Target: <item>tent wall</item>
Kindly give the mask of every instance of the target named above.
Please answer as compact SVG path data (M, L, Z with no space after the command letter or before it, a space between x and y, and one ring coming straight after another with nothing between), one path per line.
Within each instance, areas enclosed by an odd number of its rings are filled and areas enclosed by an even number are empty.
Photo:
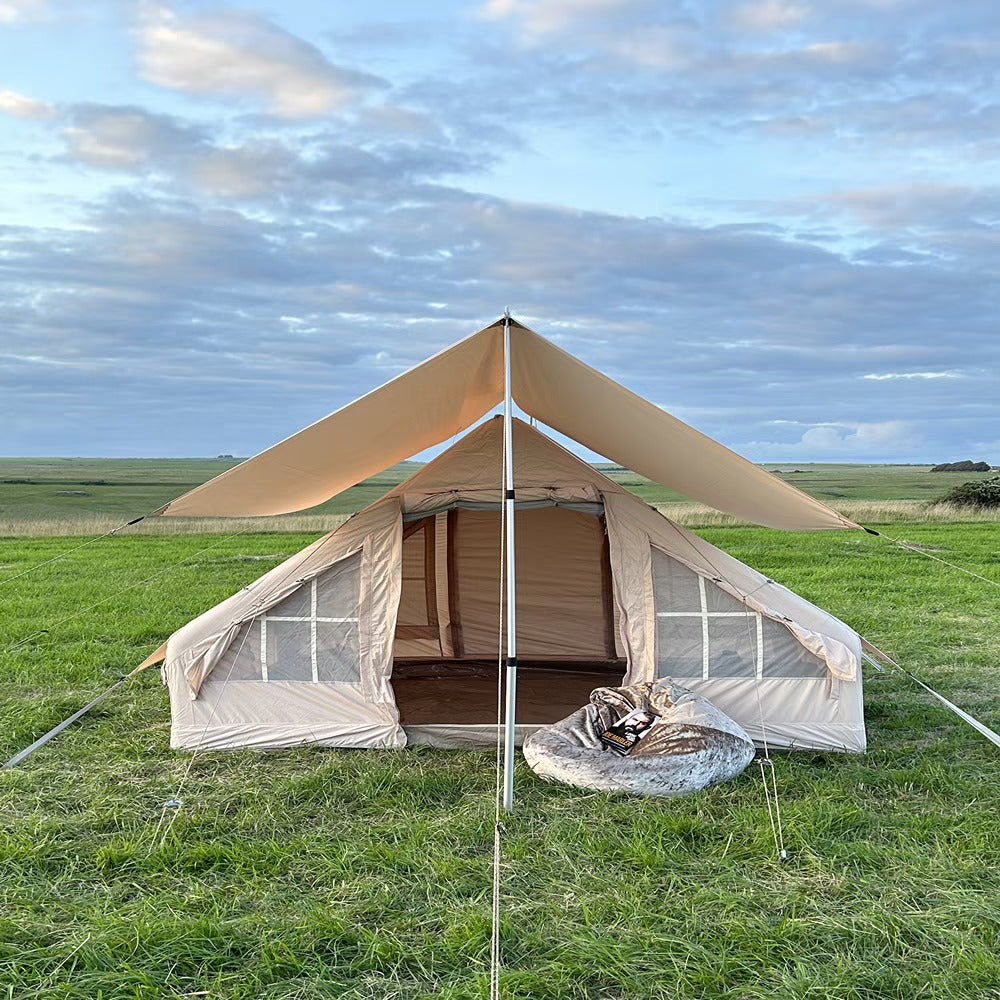
M615 657L604 543L604 519L572 510L550 507L516 512L518 653L520 658L588 659L603 660ZM461 655L468 657L496 657L498 653L500 541L500 514L494 511L456 510L449 540L454 575L450 581L455 631L460 638Z
M642 505L614 494L605 498L616 598L620 606L622 639L629 651L628 684L669 676L707 698L740 723L758 744L860 752L865 749L859 638L847 625Z
M399 604L402 518L397 500L379 502L171 637L163 675L171 693L172 715L171 746L184 749L245 747L276 748L305 744L357 747L399 746L405 743L390 683L393 633Z

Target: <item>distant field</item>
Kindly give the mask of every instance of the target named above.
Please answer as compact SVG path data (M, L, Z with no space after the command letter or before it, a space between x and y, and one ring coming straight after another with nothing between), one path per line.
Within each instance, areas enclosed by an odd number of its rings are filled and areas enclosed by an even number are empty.
M955 485L988 477L997 473L930 473L931 466L900 465L783 463L761 466L804 492L836 507L842 501L906 500L927 502L935 500ZM653 505L684 500L681 495L663 488L649 480L615 466L610 467L598 466L607 474Z
M115 524L152 511L236 464L232 459L171 459L1 458L0 463L0 534L70 533L106 530ZM954 485L991 475L987 473L930 473L929 466L783 463L764 467L807 493L855 517L855 504L890 503L885 509L864 507L864 516L873 523L883 517L897 521L903 509L890 506L900 501L923 504L935 500ZM336 517L355 512L385 494L418 469L420 463L404 462L307 512L308 520L273 524L270 530L318 530ZM686 503L684 496L617 466L600 465L601 470L654 506ZM701 523L698 508L686 512ZM686 511L670 510L682 520Z
M87 521L110 514L120 522L148 513L236 465L238 461L218 459L118 459L0 458L0 533L7 522L26 521L35 522L72 520ZM356 486L330 501L312 510L313 514L349 514L370 504L416 471L421 463L404 462Z

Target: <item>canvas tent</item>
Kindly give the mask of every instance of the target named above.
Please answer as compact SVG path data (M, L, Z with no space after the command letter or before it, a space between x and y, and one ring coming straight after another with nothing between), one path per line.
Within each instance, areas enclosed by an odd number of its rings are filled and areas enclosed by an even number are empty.
M394 747L417 741L442 746L492 745L496 741L498 648L502 648L500 594L503 422L483 422L391 493L170 637L163 670L173 706L172 745L179 748L285 747L304 744L350 747ZM578 709L593 687L669 676L708 698L769 746L864 750L859 636L841 622L673 523L535 428L516 420L512 428L516 493L517 637L521 676L517 700L517 736ZM487 328L364 398L170 504L165 515L241 515L283 512L317 504L370 474L465 430L503 398L503 352L499 324ZM512 323L510 357L512 392L523 410L602 454L684 493L757 522L801 531L858 527L613 382L525 328Z
M501 421L484 423L390 494L170 637L165 670L173 707L172 745L182 748L283 747L306 743L358 747L392 747L415 741L451 747L495 742L496 676L487 664L498 655ZM758 738L774 745L863 750L859 638L849 627L672 522L529 425L517 421L513 440L518 490L518 641L522 675L518 707L520 737L533 725L556 721L585 703L592 687L668 676L706 696Z

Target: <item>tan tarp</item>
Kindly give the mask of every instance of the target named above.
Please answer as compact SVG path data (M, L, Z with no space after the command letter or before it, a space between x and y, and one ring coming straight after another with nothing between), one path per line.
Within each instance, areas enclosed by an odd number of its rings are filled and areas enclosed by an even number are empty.
M780 529L803 531L860 527L838 513L757 466L530 331L518 330L512 338L512 387L517 404L541 422L619 464L689 497L751 522Z
M462 432L503 399L503 340L490 327L468 338L345 407L170 503L161 516L254 516L286 513L315 506L357 483Z
M461 432L503 399L503 348L502 323L488 327L346 407L172 502L163 516L248 516L286 513L317 505L364 479ZM663 411L519 324L511 324L512 391L517 404L530 415L594 451L688 497L757 524L789 530L828 530L860 527L849 520Z

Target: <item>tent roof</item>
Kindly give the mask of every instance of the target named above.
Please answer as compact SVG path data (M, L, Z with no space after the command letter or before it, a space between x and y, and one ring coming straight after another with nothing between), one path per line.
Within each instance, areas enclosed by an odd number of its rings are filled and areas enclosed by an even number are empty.
M392 465L458 434L503 400L503 320L494 323L347 406L175 500L163 512L163 516L251 516L281 514L312 507ZM682 494L754 523L789 530L821 530L859 528L855 523L633 393L520 324L511 321L511 394L522 410L597 453Z
M459 501L499 504L503 502L503 419L499 416L482 423L387 494L385 498L398 497L404 512L425 512ZM537 429L514 417L512 432L515 482L519 501L592 502L599 500L601 494L613 492L631 496L626 489Z

